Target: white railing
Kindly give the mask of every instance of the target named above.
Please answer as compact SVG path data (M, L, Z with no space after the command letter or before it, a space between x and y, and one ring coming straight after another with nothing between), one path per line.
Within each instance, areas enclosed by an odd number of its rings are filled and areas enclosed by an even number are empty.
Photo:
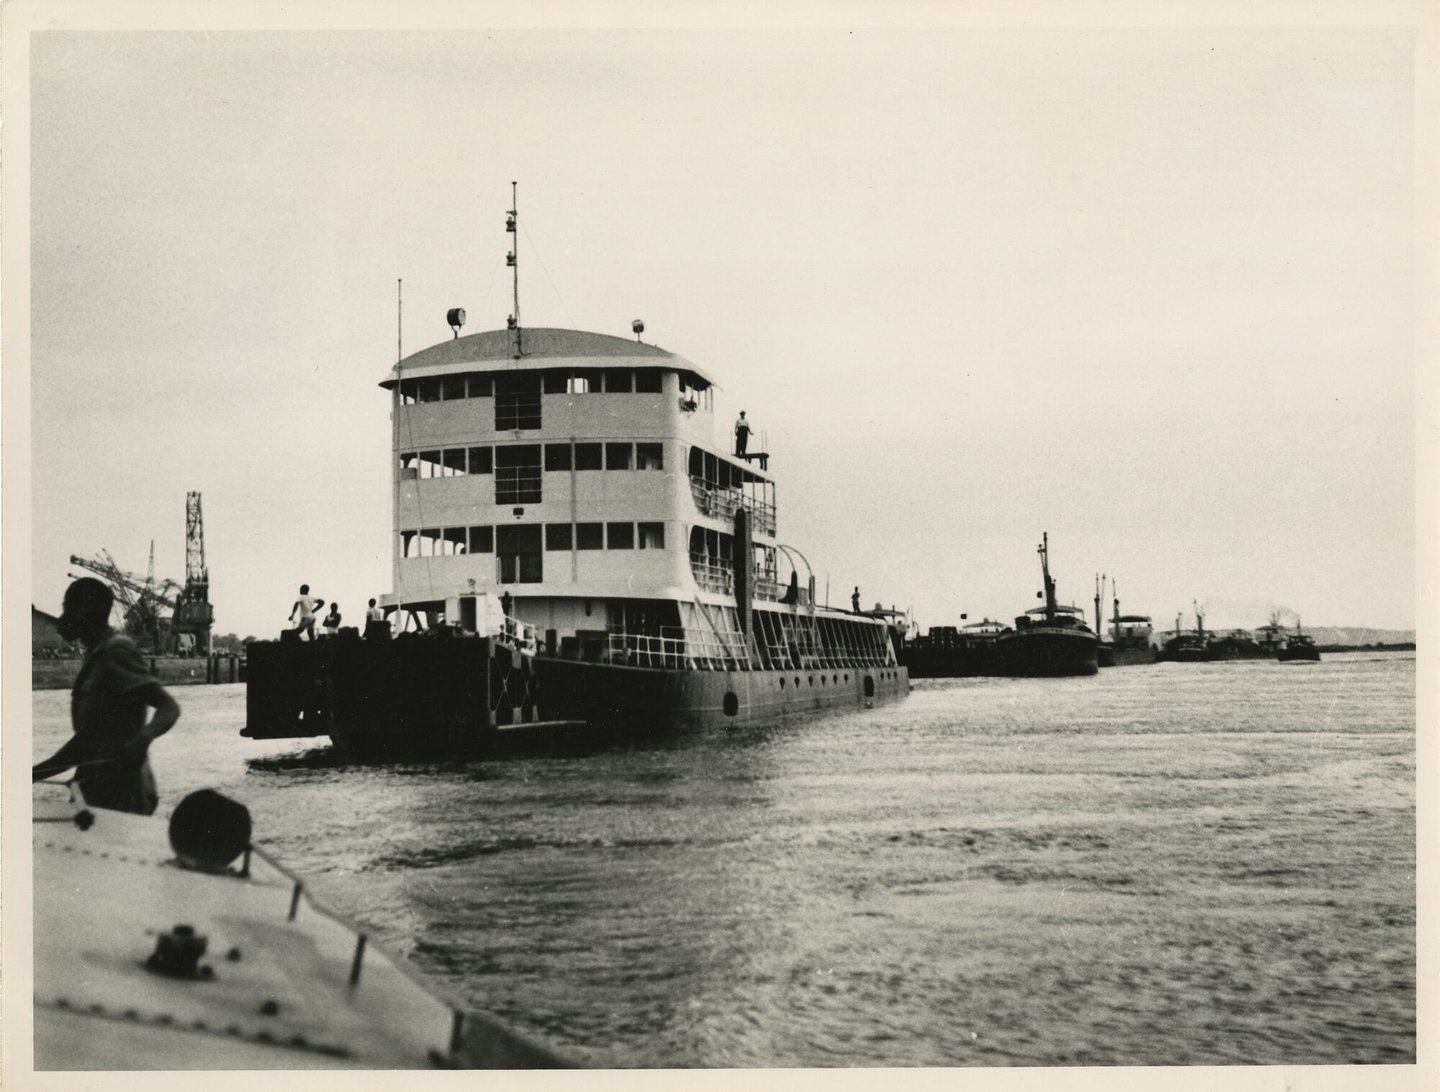
M733 489L718 487L693 476L690 479L692 493L697 509L703 514L719 519L730 519L738 509L742 508L751 514L754 530L774 536L776 528L776 509L774 504L749 497Z
M503 621L498 632L492 635L499 641L526 655L533 655L539 650L541 630L539 626L527 623L507 615L503 617Z
M692 633L684 637L671 637L613 632L608 635L608 653L610 662L633 666L699 669L724 669L728 667L748 667L748 659L744 635L738 632Z
M691 553L690 557L692 571L699 586L702 590L720 594L730 594L733 590L733 573L730 564L709 559L707 555Z

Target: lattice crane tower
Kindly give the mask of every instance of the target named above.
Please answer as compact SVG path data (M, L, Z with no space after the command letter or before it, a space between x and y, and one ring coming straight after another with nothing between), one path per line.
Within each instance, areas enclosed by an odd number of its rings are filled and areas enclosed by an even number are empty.
M208 600L209 582L204 556L204 538L201 493L192 491L186 496L186 579L174 612L172 630L177 634L193 634L195 642L195 653L201 655L209 654L211 643L211 627L213 623L213 608Z

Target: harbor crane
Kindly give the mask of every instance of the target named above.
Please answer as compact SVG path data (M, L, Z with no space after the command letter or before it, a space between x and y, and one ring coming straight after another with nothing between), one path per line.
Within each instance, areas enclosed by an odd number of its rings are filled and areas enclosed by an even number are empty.
M123 616L126 630L133 636L151 641L156 651L184 651L206 656L210 650L214 608L208 601L208 571L204 558L203 521L199 492L187 493L186 512L186 581L183 586L168 578L157 582L154 573L154 544L152 539L147 574L143 576L121 569L107 549L101 549L94 560L71 555L70 563L99 577L111 587ZM159 612L162 607L170 612L169 619L161 619Z

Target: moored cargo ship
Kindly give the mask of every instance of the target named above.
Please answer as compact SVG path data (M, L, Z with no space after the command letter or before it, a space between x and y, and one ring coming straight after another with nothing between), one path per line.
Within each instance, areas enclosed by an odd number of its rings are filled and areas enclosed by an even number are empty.
M1048 570L1048 532L1037 549L1041 560L1045 605L1028 611L1016 618L1014 628L1001 633L995 641L995 653L999 674L1015 676L1066 676L1095 674L1098 670L1098 642L1095 633L1086 625L1082 611L1078 607L1058 605L1056 598L1056 584Z

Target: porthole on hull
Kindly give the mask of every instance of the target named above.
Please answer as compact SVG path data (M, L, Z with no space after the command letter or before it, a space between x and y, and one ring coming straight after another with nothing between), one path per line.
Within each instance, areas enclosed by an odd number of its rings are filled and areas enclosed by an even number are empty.
M729 691L724 695L723 702L723 711L726 716L736 716L738 712L738 697L733 691Z

